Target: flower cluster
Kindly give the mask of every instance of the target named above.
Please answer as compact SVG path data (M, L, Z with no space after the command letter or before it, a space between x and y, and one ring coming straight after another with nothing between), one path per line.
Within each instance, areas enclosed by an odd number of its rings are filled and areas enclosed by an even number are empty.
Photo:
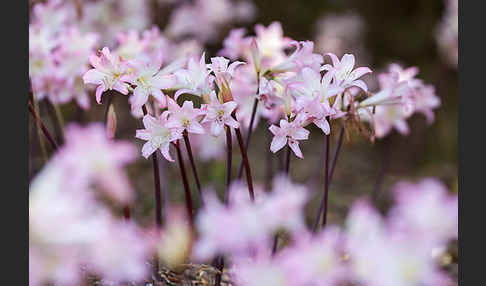
M136 154L135 147L128 143L111 141L106 136L104 127L96 123L87 127L69 125L66 131L67 142L34 179L30 185L29 202L29 253L30 285L41 285L47 281L68 285L77 285L87 273L98 274L109 280L118 281L129 281L143 279L148 273L146 262L151 252L146 236L142 230L132 222L122 221L112 215L107 204L101 202L102 194L116 202L127 205L133 201L134 195L123 168L127 164L134 161Z
M251 253L270 252L272 241L272 235L278 231L284 229L296 235L305 228L305 223L301 213L308 196L306 188L300 185L294 184L286 177L282 175L275 178L273 191L268 194L257 188L256 201L252 202L249 198L246 186L236 181L231 187L228 205L223 205L212 192L208 194L205 207L200 213L197 219L197 224L200 237L194 246L193 255L196 260L206 260L220 254L230 255L234 257L245 257ZM218 220L217 226L213 223ZM220 236L223 231L226 235Z
M304 158L300 143L316 131L329 136L334 132L333 121L366 121L373 131L372 138L383 138L395 128L402 134L409 133L407 119L415 113L422 113L429 124L434 120L434 111L441 103L432 86L417 78L418 68L393 64L377 76L378 92L369 91L366 77L373 72L369 67L357 67L354 54L315 53L313 41L297 41L285 36L279 22L255 26L255 35L248 35L244 29L232 29L217 56L207 59L200 43L215 41L218 29L227 23L251 18L254 8L249 2L224 0L194 1L177 5L167 27L162 32L155 26L147 30L148 1L89 1L82 5L84 16L73 23L79 3L52 0L35 6L29 33L30 75L35 96L39 99L46 97L54 103L65 103L74 97L84 109L90 105L85 87L94 87L94 98L99 105L108 95L125 98L134 117L141 118L142 129L135 130L135 137L145 142L139 151L144 158L153 157L155 194L156 225L142 229L130 215L130 208L136 199L125 168L139 157L135 145L114 139L117 123L113 105L106 105L106 126L96 123L83 127L72 123L65 128L64 143L57 151L31 183L29 198L29 262L30 284L79 285L87 275L101 276L101 284L141 282L150 278L149 265L156 270L152 278L156 281L159 261L172 269L188 262L224 261L236 286L258 285L443 285L449 279L439 268L437 258L457 236L457 196L449 195L444 185L431 178L416 183L400 182L393 190L395 203L384 217L364 198L353 205L343 226L326 225L322 232L308 230L305 216L306 206L312 196L308 187L291 182L288 159L285 174L278 174L266 190L253 181L247 153L251 132L263 120L268 134L273 135L269 148L274 154L285 147L299 158ZM199 194L201 209L193 208L190 186L183 162L179 162L185 197L187 216L176 206L167 207L162 221L161 189L156 152L172 163L171 145L176 147L178 160L182 159L180 140L184 141ZM220 157L225 150L227 157L225 200L221 202L210 189L202 190L194 157L203 160ZM238 141L247 184L231 177L232 133ZM114 27L103 31L102 49L94 50L99 37L89 33L97 25ZM116 13L127 14L131 7L143 15L114 20ZM173 5L172 0L159 0L152 5ZM101 23L96 17L113 20L114 24ZM115 215L122 207L124 211L124 221ZM324 195L328 192L328 176Z
M161 63L149 63L139 57L129 60L125 60L121 57L112 54L109 49L105 47L99 56L93 55L91 61L94 68L85 73L83 77L85 83L97 85L96 99L100 103L103 92L114 89L122 94L134 93L128 98L133 110L141 110L146 104L155 103L151 106L156 110L150 114L145 114L143 118L144 129L137 130L136 137L147 141L142 150L143 157L147 157L158 149L168 161L173 161L169 153L170 143L182 138L183 133L192 134L210 134L217 137L222 133L225 125L235 128L239 128L239 123L233 118L237 105L236 101L231 100L231 91L226 88L232 77L236 66L243 64L237 61L228 66L229 60L222 57L211 58L211 64L206 64L204 53L198 62L193 56L187 62L178 60L160 70ZM193 101L187 100L180 107L176 101L181 94L192 94L201 97L204 102L200 107L194 107ZM175 91L174 100L165 94L163 91ZM215 91L215 82L220 91L217 95ZM167 111L160 109L167 107Z
M299 228L299 232L292 235L289 244L272 256L267 249L260 251L258 247L248 242L254 242L256 237L233 237L229 235L224 236L224 241L215 239L217 248L212 253L217 251L229 253L233 263L231 271L238 285L339 285L346 283L361 285L445 285L449 279L440 269L438 255L443 252L448 242L457 238L457 196L448 194L443 184L433 179L426 179L416 184L407 182L399 183L394 189L397 204L393 206L388 217L384 218L365 199L353 204L343 229L336 226L327 226L323 232L314 235ZM261 235L265 224L260 216L257 225L248 226L247 216L252 216L256 212L265 210L266 204L262 202L246 210L246 216L238 213L244 211L242 207L232 206L226 210L221 208L202 214L200 226L203 234L202 243L213 232L218 232L217 228L205 224L206 220L220 212L227 212L224 228L227 234L234 233L228 230L234 227L234 232L245 234L258 228ZM283 216L280 224L288 226L291 231L295 218L302 207L302 197L293 204L282 204L271 211L279 211L277 216L291 212L293 216ZM281 191L299 193L303 196L303 190L279 186ZM272 195L266 199L271 205ZM272 232L267 228L267 239ZM196 250L200 247L206 246L196 245ZM287 203L294 201L288 198Z
M185 120L206 126L211 135L219 136L225 124L237 129L243 122L247 127L253 118L257 123L260 116L267 117L271 125L268 129L275 135L269 150L275 153L287 144L299 158L304 158L298 141L308 139L310 132L304 128L312 123L326 134L331 132L330 120L346 118L350 112L365 121L369 121L377 138L384 137L394 127L403 134L408 134L406 119L416 112L424 113L429 123L433 121L433 109L441 105L432 85L427 85L415 77L419 70L415 67L404 69L396 64L391 65L388 72L377 75L381 90L373 94L369 93L367 85L361 78L372 71L367 67L355 67L355 57L351 54L346 54L340 59L332 53L325 54L331 61L325 65L323 56L313 52L313 43L309 41L297 42L283 36L281 26L276 22L267 27L256 25L256 36L244 37L244 30L233 30L224 43L224 48L220 53L231 58L243 58L246 63L238 61L233 62L223 57L213 57L210 64L206 63L204 54L199 58L195 56L171 58L172 62L162 68L165 49L153 49L154 38L162 39L156 28L146 32L140 40L135 32L123 36L119 46L112 54L106 46L98 56L94 55L89 59L94 67L83 76L85 83L97 84L96 100L100 102L102 93L113 88L125 95L133 92L129 99L134 113L140 117L142 106L149 102L149 95L154 98L154 112L161 116L160 122L179 120L178 124L169 124L169 129L178 133ZM174 102L182 94L192 94L202 98L203 104L200 109L191 110L188 105L182 110L177 109L175 104L163 115L173 91ZM169 143L181 137L174 134L163 139L167 144L151 142L151 148L146 145L144 155L151 153L163 144L167 154ZM186 132L198 134L206 133L198 126L197 132L192 125ZM262 107L256 113L255 106L255 101L262 102ZM360 101L358 95L365 93L367 98ZM287 55L286 50L293 47L293 52ZM178 115L181 111L186 115Z
M418 68L414 67L404 68L397 64L391 64L387 72L378 75L378 79L381 90L368 98L359 103L359 107L365 107L360 112L363 119L371 122L373 126L376 137L381 138L385 136L394 128L402 134L408 134L409 130L406 119L416 112L424 114L429 125L434 119L433 109L437 108L440 104L440 98L436 95L434 86L423 83L423 81L414 77L418 74Z
M34 95L39 100L46 98L54 104L63 104L75 99L80 106L85 109L89 108L90 104L88 93L82 82L81 77L88 68L87 58L93 51L98 38L96 34L82 32L77 26L70 22L71 16L68 10L64 9L61 1L49 1L45 4L39 3L34 7L32 21L29 27L29 75Z

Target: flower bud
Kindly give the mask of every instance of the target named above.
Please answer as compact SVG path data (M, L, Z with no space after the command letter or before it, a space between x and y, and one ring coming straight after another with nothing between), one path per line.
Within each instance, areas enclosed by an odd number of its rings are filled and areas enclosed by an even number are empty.
M116 130L116 126L117 122L116 116L115 109L113 104L110 104L108 111L106 123L106 127L107 137L110 139L114 139Z
M255 39L252 39L251 43L250 48L251 53L255 69L258 75L259 74L261 70L261 56L257 43Z
M233 101L233 98L231 90L229 86L229 84L225 79L223 83L222 82L222 87L221 91L223 103L231 101Z

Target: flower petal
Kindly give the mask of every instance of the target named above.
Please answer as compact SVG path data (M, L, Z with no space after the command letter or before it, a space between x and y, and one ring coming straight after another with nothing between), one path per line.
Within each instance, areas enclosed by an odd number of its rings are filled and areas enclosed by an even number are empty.
M308 136L310 132L306 129L304 128L297 128L299 129L295 129L292 135L292 139L293 138L297 140L304 140L308 139ZM324 119L325 121L325 118Z
M274 153L275 153L284 147L287 143L287 138L284 136L274 136L271 143L270 150Z
M175 162L174 161L171 156L169 152L170 143L168 141L167 143L160 146L160 148L159 148L161 153L168 161L173 162Z
M339 59L335 54L331 53L327 53L324 55L327 55L331 58L333 66L335 67L339 65L340 63ZM322 71L322 68L321 69Z
M296 156L302 159L303 159L303 155L299 146L299 145L298 141L293 141L292 139L289 143L289 145L292 150Z
M105 90L105 88L103 84L102 84L98 86L96 90L96 100L98 104L101 104L101 99L102 95Z
M89 69L83 76L83 80L86 85L88 83L93 84L101 84L103 79L106 76L103 73L95 69Z
M144 144L142 148L142 155L147 159L157 148L153 146L153 144L149 141Z
M135 137L143 140L150 140L151 137L150 132L149 132L145 129L139 129L135 131L137 132L136 133Z
M321 119L317 119L312 122L318 127L327 135L330 133L330 126L328 121L324 118Z
M204 127L203 129L202 125L195 121L191 123L187 129L187 130L189 133L200 134L204 134L205 132Z
M233 117L229 116L225 119L225 124L232 127L236 129L238 129L240 126L239 122L236 121Z
M351 83L351 86L356 86L360 88L364 91L367 92L367 86L365 82L361 80L356 80Z
M360 67L356 69L350 74L349 80L353 81L354 80L359 78L365 74L370 73L372 73L372 70L370 68L366 67Z
M133 110L134 109L141 108L148 100L149 95L147 90L145 88L138 86L137 86L134 91L134 93L131 97L130 95L129 101L131 105L131 109Z

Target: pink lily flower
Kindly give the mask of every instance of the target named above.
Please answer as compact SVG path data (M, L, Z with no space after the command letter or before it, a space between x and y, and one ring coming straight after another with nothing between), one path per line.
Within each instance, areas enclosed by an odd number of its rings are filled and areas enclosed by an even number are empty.
M209 95L211 91L214 78L210 73L210 72L207 68L205 61L205 54L203 53L198 64L194 58L189 58L187 69L182 69L175 71L174 75L175 75L177 82L175 86L180 89L175 93L174 98L177 99L181 94L185 93L192 94L198 96Z
M367 67L360 67L354 70L353 70L355 63L355 59L354 55L350 54L345 54L340 61L336 55L332 53L327 53L331 58L332 62L332 66L328 64L322 66L320 70L322 71L324 70L328 71L332 70L335 72L334 77L336 85L345 88L356 86L360 88L365 91L367 91L367 86L365 82L358 79L362 76L373 71Z
M232 29L229 33L228 37L224 39L223 44L223 49L219 51L218 55L219 54L228 58L234 60L243 55L248 48L250 43L249 38L243 38L246 33L246 29L242 28L237 29Z
M234 128L239 128L240 124L232 117L232 113L236 108L238 104L234 101L230 101L225 103L221 103L217 98L216 93L215 95L214 90L210 95L210 103L202 107L207 111L206 115L203 120L202 123L210 122L210 133L214 136L219 136L222 132L224 128L224 124Z
M199 123L199 119L206 113L202 110L193 107L193 102L188 100L184 102L182 107L179 106L176 101L168 97L168 107L169 119L166 126L169 128L178 128L183 130L187 130L188 133L201 134L205 133L203 126Z
M326 134L329 134L330 130L329 122L326 120L326 116L336 115L336 111L329 106L328 98L336 95L344 91L344 88L331 84L334 73L334 71L329 71L321 78L320 73L310 68L306 67L300 73L300 80L290 83L288 87L293 95L296 96L296 111L306 113L308 118Z
M160 103L165 103L164 93L160 90L170 88L175 83L175 79L172 75L161 73L160 70L162 63L162 56L160 55L156 57L155 62L148 62L140 60L133 60L130 65L133 69L133 74L130 75L130 82L137 87L133 90L133 95L129 99L132 110L140 108L146 103L150 94Z
M295 71L299 72L301 70L306 67L311 68L316 71L319 71L320 67L323 62L323 56L319 54L313 53L314 45L313 41L302 41L300 42L294 41L290 43L295 46L296 50L284 61L273 68L271 68L272 71L277 72Z
M270 150L274 153L283 148L287 143L296 156L303 159L303 155L300 149L298 140L304 140L308 139L309 131L302 127L302 120L298 117L294 121L290 122L284 119L280 119L280 127L272 124L268 129L275 135L271 143Z
M127 83L130 80L127 74L127 67L124 61L118 56L113 55L107 47L104 47L101 52L101 56L91 55L89 59L91 64L95 68L88 70L83 76L84 84L93 84L98 85L96 92L96 100L100 105L102 93L108 90L116 90L125 95L128 94L128 87Z
M170 155L169 151L170 143L179 139L182 138L182 128L167 128L168 119L167 118L169 114L167 112L163 112L158 119L149 115L145 115L143 118L143 122L145 129L140 129L136 130L136 138L148 141L143 145L142 150L142 154L146 159L154 152L158 149L160 149L161 153L167 160L172 162L174 161Z
M211 64L207 64L207 67L211 73L212 71L216 77L216 83L221 90L224 82L229 82L232 77L233 77L236 67L245 63L240 61L236 61L230 64L229 65L229 60L223 57L212 57L211 60Z

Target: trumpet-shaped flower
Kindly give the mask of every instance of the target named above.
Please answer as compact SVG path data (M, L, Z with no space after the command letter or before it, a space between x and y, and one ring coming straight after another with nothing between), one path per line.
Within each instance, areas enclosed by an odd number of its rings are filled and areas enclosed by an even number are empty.
M412 94L413 106L415 111L423 113L425 116L428 124L432 123L434 119L434 114L433 109L434 109L440 106L441 102L440 98L435 94L435 87L431 85L424 85Z
M188 100L189 101L184 101L182 108L177 103L177 102L170 98L168 98L168 107L169 119L167 123L167 128L176 128L184 130L187 130L188 133L201 134L205 133L203 126L198 122L205 113L203 110L199 109L193 107L193 102Z
M89 70L82 76L85 83L98 85L96 92L96 101L101 104L101 97L103 92L109 90L116 90L125 95L128 94L128 87L127 83L130 80L127 74L127 67L125 62L118 56L111 54L109 49L106 47L101 50L101 56L91 55L89 59L91 64L94 68Z
M210 122L210 133L214 136L219 136L222 132L224 128L224 124L234 128L239 128L240 125L232 116L233 111L237 108L237 103L233 101L222 103L219 101L216 95L213 90L210 96L210 103L203 106L203 108L206 112L206 115L202 121L202 123Z
M250 43L249 38L243 38L247 31L243 28L236 29L232 29L229 34L227 38L224 39L223 44L223 49L218 53L221 55L229 58L234 60L243 55L248 48Z
M70 175L74 186L77 182L82 186L86 186L92 183L96 183L112 198L123 203L127 203L131 201L134 195L127 176L123 169L124 166L134 161L136 157L136 150L134 146L127 142L110 140L106 135L106 128L101 124L93 124L87 127L82 127L75 125L68 125L65 131L65 147L59 151L58 157L62 162L63 167Z
M229 60L223 57L212 57L211 60L211 64L206 65L211 73L212 71L216 77L216 82L219 88L222 89L223 83L227 82L229 83L234 74L236 67L245 63L240 61L236 61L230 64L229 65Z
M344 91L344 88L331 83L332 79L334 75L334 71L328 71L321 79L320 73L310 68L306 67L307 68L303 68L297 79L289 84L292 94L298 98L311 99L318 98L323 101L335 95Z
M137 87L133 90L133 95L129 99L132 110L140 108L146 103L150 94L160 103L165 103L164 93L160 90L170 88L175 82L175 78L168 74L161 74L159 71L163 62L160 54L153 63L151 63L141 60L135 60L130 65L134 72L130 76L130 82Z
M362 76L373 71L367 67L360 67L353 70L355 63L355 59L354 55L350 54L345 54L340 61L335 54L331 53L325 54L330 56L332 61L332 65L326 64L321 67L321 71L324 70L328 71L333 70L334 74L335 84L340 87L347 88L352 86L356 86L360 88L365 91L367 91L367 86L365 82L358 79Z
M344 88L332 85L331 83L334 71L329 71L321 78L320 73L310 68L304 68L300 74L300 78L288 85L291 92L296 98L296 112L304 112L307 116L307 120L310 120L326 134L329 134L330 130L329 122L327 121L326 117L336 114L336 112L329 104L328 99L344 91Z
M181 94L186 93L195 95L200 96L208 96L210 93L212 88L212 84L214 80L214 76L210 75L210 72L207 67L205 60L205 54L203 53L198 63L194 58L189 58L187 69L181 69L174 72L177 82L174 88L180 88L175 94L175 99L177 99Z
M297 49L286 59L281 63L270 69L274 72L282 72L293 71L298 72L306 67L310 68L318 72L320 67L324 60L322 55L313 53L314 45L313 41L300 41L302 42L293 41L292 43Z
M289 37L284 37L282 27L280 22L273 22L267 27L262 26L264 25L258 24L255 26L256 40L257 45L262 58L263 66L269 67L275 64L282 62L285 57L284 49L290 46L292 41Z
M440 182L431 178L421 180L417 183L405 182L398 183L393 189L397 203L392 209L390 215L390 219L394 227L411 235L412 234L431 240L432 246L440 246L446 244L449 240L458 238L458 227L457 223L458 215L458 203L457 196L448 194L444 185Z
M382 138L385 136L394 128L402 135L407 135L409 132L409 128L406 120L409 116L404 110L402 106L398 104L392 104L390 105L382 105L376 106L375 110L375 114L373 116L373 125L376 137L378 138Z
M160 149L161 154L169 161L173 162L174 161L170 155L169 151L170 143L181 138L182 138L182 128L167 128L168 118L168 112L163 112L158 119L150 115L145 115L143 118L143 122L145 129L140 129L136 130L136 138L148 141L143 145L142 150L142 154L146 159L154 152L158 149Z
M304 140L308 139L309 131L302 127L302 121L298 116L294 121L290 122L284 119L280 119L280 127L273 125L270 126L269 129L274 136L271 143L270 150L274 153L281 149L287 144L288 144L296 156L303 159L303 155L300 149L298 140Z
M80 185L78 181L73 181L73 176L76 172L72 167L66 164L64 151L69 151L74 149L63 149L63 155L56 155L33 180L29 188L29 256L32 260L31 273L34 285L43 285L48 281L57 284L79 284L86 271L97 274L101 277L115 282L128 281L143 279L147 273L147 261L149 254L149 247L143 235L136 226L126 222L118 222L110 213L109 209L89 191L89 184ZM95 145L84 148L99 151ZM92 174L84 179L92 181Z
M336 226L330 226L313 238L309 233L301 233L297 238L294 244L280 252L276 258L278 259L283 268L290 272L296 273L296 275L291 275L290 280L293 285L339 285L338 283L346 278L347 270L344 263L343 256L344 236Z

